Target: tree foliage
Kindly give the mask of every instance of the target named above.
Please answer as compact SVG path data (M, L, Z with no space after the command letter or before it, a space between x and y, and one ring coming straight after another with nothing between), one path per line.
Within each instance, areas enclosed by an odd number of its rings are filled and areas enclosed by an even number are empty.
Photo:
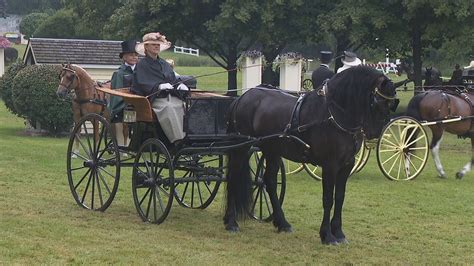
M38 28L40 24L44 22L48 17L48 13L31 13L22 18L22 19L19 26L20 28L20 32L26 36L24 37L28 39L32 37L33 37L33 35Z
M75 28L78 23L78 19L75 13L71 10L62 9L51 16L41 23L33 35L36 37L49 38L77 38L79 34L76 34Z
M43 12L49 10L57 10L61 8L61 0L6 0L7 4L7 14L13 14L24 15L36 12Z

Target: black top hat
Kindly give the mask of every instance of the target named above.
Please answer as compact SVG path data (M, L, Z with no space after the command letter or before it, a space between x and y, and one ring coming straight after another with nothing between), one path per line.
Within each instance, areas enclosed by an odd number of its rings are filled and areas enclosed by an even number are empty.
M135 40L126 40L128 41L124 41L121 43L122 51L119 55L120 58L122 58L125 53L137 53L135 49L135 47L137 43Z
M329 63L331 61L332 57L332 52L330 51L320 51L320 61L323 63Z

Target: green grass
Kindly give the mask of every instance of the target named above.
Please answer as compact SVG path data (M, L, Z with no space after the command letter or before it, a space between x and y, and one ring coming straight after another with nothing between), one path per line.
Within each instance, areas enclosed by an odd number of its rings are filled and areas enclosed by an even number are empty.
M6 111L4 104L0 101L0 264L217 264L384 264L391 263L411 264L472 263L474 259L472 235L474 235L474 181L472 172L461 181L454 178L455 172L471 159L469 141L447 134L441 147L441 159L450 178L438 179L431 157L425 169L416 180L408 182L391 182L384 178L377 165L374 151L364 170L349 179L344 210L344 230L351 244L339 246L325 246L320 244L318 232L322 216L321 184L302 172L287 177L287 188L284 206L286 217L296 230L290 234L277 234L272 225L251 220L241 223L241 232L234 235L223 229L223 188L207 210L188 210L175 203L166 221L160 225L144 224L137 214L132 200L129 169L123 170L118 193L110 208L104 213L84 210L76 205L70 193L65 170L67 138L34 137L24 136L24 122ZM411 97L413 91L398 93L405 102ZM186 68L176 70L184 73ZM224 87L216 83L216 88Z

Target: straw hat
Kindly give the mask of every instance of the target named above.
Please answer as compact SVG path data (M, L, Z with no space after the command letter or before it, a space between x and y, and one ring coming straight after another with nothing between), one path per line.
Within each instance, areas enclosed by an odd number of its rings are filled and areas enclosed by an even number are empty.
M168 50L171 46L171 42L167 41L165 35L162 35L158 32L154 32L152 33L148 33L143 36L143 42L137 44L135 50L136 48L137 53L142 54L140 55L145 55L145 50L144 45L147 44L160 44L160 51Z

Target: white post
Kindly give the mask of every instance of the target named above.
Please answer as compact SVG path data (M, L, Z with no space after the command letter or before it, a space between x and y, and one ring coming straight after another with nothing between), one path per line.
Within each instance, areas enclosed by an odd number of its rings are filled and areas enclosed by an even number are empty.
M244 57L242 71L242 93L249 89L261 84L262 70L262 56L255 58L248 57Z
M280 88L284 90L297 91L301 91L301 80L302 64L302 60L289 59L285 60L280 65Z
M4 48L0 48L0 77L2 77L5 72L4 55Z

